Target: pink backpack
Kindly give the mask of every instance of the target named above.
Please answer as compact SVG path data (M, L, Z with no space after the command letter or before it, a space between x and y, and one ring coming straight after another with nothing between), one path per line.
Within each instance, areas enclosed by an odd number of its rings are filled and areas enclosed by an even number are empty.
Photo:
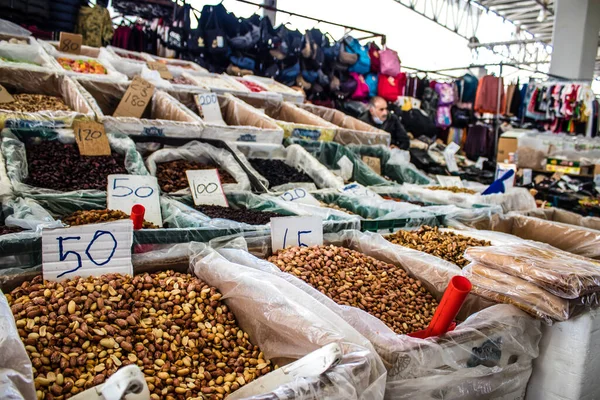
M400 61L397 52L389 48L385 48L384 50L380 51L380 73L391 76L397 76L400 72Z
M351 96L352 99L357 100L365 99L369 97L369 87L365 80L363 76L355 72L351 72L350 75L352 79L356 80L357 84L357 88Z

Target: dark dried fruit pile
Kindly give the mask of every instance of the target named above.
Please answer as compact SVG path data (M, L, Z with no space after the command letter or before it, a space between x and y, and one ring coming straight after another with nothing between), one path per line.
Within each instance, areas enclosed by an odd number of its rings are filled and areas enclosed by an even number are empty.
M63 144L57 141L43 141L38 144L27 144L26 148L28 167L28 176L24 183L36 187L52 189L62 191L93 189L105 191L107 184L107 176L113 174L127 174L125 167L124 157L114 152L109 156L80 156L77 144Z
M84 211L80 210L63 218L62 217L62 222L70 226L75 226L107 222L129 219L130 215L122 211L104 209L102 210L92 210ZM143 220L143 229L158 229L159 227L150 222Z
M252 225L263 225L269 223L271 217L282 217L283 215L273 212L242 209L237 209L213 205L202 205L196 207L198 210L211 218L219 218L231 220Z
M278 186L289 183L298 182L314 182L307 174L288 165L283 160L261 159L253 159L249 162L257 172L269 181L271 187Z
M167 271L154 274L142 274L135 277L111 274L95 277L68 279L61 282L45 281L39 276L17 288L7 295L20 337L31 360L37 399L66 399L102 383L123 366L136 365L142 370L153 400L167 399L182 400L194 398L210 400L222 399L242 386L270 372L274 368L271 363L238 325L235 316L221 298L221 293L201 280L191 275Z
M234 177L227 171L212 164L205 164L183 160L176 160L174 161L166 162L157 164L156 176L162 191L168 193L178 191L189 187L186 171L190 170L217 169L222 183L224 184L237 183Z
M2 225L0 225L0 236L3 235L14 233L17 233L22 231L25 229L18 227L9 227Z

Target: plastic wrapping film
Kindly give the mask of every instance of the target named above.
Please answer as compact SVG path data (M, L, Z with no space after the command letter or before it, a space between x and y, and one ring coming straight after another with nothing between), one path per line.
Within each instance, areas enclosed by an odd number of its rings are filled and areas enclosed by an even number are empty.
M33 378L32 365L17 330L16 323L6 297L0 290L0 392L3 399L10 400L33 400L37 399Z
M26 37L30 37L31 31L28 30L14 23L4 19L0 19L0 31L2 34L14 36L19 36L24 38Z
M13 190L16 194L32 195L37 197L38 195L63 198L96 197L106 197L106 192L95 190L81 190L64 192L51 189L33 187L22 182L28 177L28 170L26 152L24 140L57 140L63 143L75 143L75 138L72 130L66 129L51 131L29 131L21 132L16 130L4 129L1 135L2 140L1 150L6 162L7 174L10 180ZM136 150L133 141L127 136L117 133L107 133L110 146L113 151L124 156L125 166L130 175L149 175L140 155Z
M195 141L191 141L182 146L175 148L165 148L152 153L146 160L146 165L150 175L156 176L157 164L177 160L184 160L206 164L213 164L230 173L237 183L224 183L222 188L226 191L235 190L239 191L252 189L247 175L237 162L231 153L226 150L216 148L208 144ZM190 189L186 188L170 193L170 195L191 194Z
M361 158L364 156L376 157L380 159L381 163L381 171L383 175L399 183L411 183L421 185L426 185L433 184L435 181L427 176L425 173L417 169L414 165L410 163L410 153L399 149L390 148L383 145L372 146L358 145L352 144L346 147L354 152Z
M161 57L146 53L142 54L151 61L157 61L166 64L169 68L177 72L189 72L193 71L198 72L202 72L206 73L207 70L199 65L191 61Z
M242 154L246 160L257 159L277 159L283 161L288 165L300 170L307 174L315 183L299 182L294 182L274 187L269 188L273 191L283 191L294 188L303 187L311 191L317 188L341 188L343 185L343 180L334 174L302 147L297 145L291 145L286 148L281 145L236 142L238 143L233 144ZM251 169L268 188L269 182L253 168Z
M5 127L34 128L39 127L47 127L54 128L71 127L75 119L86 119L93 120L95 116L94 112L78 84L67 76L59 76L52 72L0 66L0 84L12 94L26 93L31 94L40 94L60 97L74 111L43 111L32 113L19 112L3 110L0 104L0 128Z
M567 299L575 299L593 293L600 292L600 264L594 260L570 254L542 243L528 241L523 243L512 243L481 248L474 247L466 250L465 257L470 261L479 263L507 274L519 277L540 287L559 297Z
M284 130L284 137L302 138L305 139L323 141L332 141L335 137L337 126L328 122L321 118L305 110L300 108L294 103L283 101L276 101L272 99L265 99L256 97L256 94L251 93L249 94L236 94L237 97L254 107L263 110L267 116L275 120L278 125Z
M344 354L340 363L318 376L301 376L266 393L258 380L253 389L245 388L243 397L232 394L233 398L260 399L294 398L299 399L355 399L374 400L383 398L385 385L385 368L370 343L350 326L328 309L279 277L229 262L213 250L200 243L192 243L173 246L133 256L134 273L151 272L173 269L183 272L188 271L219 290L225 302L235 315L239 325L268 358L280 366L286 365L329 343L339 343ZM13 325L0 339L15 337L17 341L11 343L17 351L26 357L18 365L25 371L31 371L31 366L17 332ZM36 399L31 374L28 379L16 390L27 400ZM28 271L18 271L21 275L15 275L8 280L4 280L5 288L14 286L16 282L30 279L36 274ZM3 295L0 302L5 301L4 305L0 304L0 318L5 317L14 324L14 319ZM269 374L262 379L269 381ZM2 380L0 384L12 382Z
M287 140L288 143L298 144L303 147L321 163L331 170L335 170L339 171L342 167L337 163L345 157L351 161L353 166L351 181L355 181L364 186L388 185L393 182L385 179L376 173L353 152L345 146L332 142L315 141L293 138Z
M335 109L309 104L298 104L297 106L316 115L325 120L339 127L333 141L345 145L351 144L382 145L389 146L391 142L391 135L387 132L376 128L366 123Z
M496 231L515 235L521 238L549 244L554 247L574 254L595 259L600 259L600 248L597 243L600 243L600 231L594 229L558 222L550 221L530 216L522 215L518 213L510 213L502 215L498 214L494 215L489 218L470 222L465 225L479 229Z
M128 79L126 75L119 72L113 67L109 60L105 58L101 60L95 57L88 57L88 56L57 52L53 56L58 66L58 70L57 73L75 77L79 80L86 80L98 82L126 82ZM105 74L83 73L65 69L58 63L58 58L65 58L73 60L95 61L102 65L106 69L107 73Z
M404 184L409 195L417 201L424 201L437 204L454 204L461 207L468 208L478 205L497 205L501 206L504 212L515 211L524 211L537 208L535 200L526 188L510 188L503 194L497 194L485 195L477 194L455 193L444 190L431 190L426 187L406 183Z
M541 336L540 323L511 305L495 305L473 314L453 331L437 338L419 339L396 334L381 321L360 309L338 305L329 298L293 275L282 272L274 265L247 253L245 249L263 258L270 254L270 237L222 238L211 241L211 245L218 248L219 253L232 262L273 274L284 279L313 297L348 322L371 342L386 365L388 372L385 399L458 399L473 398L504 399L523 398L528 380L532 370L532 360L538 356L538 344ZM387 262L391 262L402 267L418 270L422 262L414 263L397 255L395 248L378 235L353 231L325 235L325 242L346 247ZM481 307L489 306L487 302L481 301ZM433 290L438 299L442 294Z
M212 124L204 121L205 127L201 136L205 138L229 141L254 142L280 144L283 139L283 130L271 119L262 114L252 107L240 100L230 94L217 95L223 119L227 126ZM195 94L207 93L206 89L200 88L192 88L188 86L186 89L168 89L167 92L188 108L192 112L197 115L197 106L194 99Z
M555 208L547 208L545 209L539 208L531 210L520 212L518 214L550 221L573 225L592 229L596 230L600 230L600 218L590 216L586 217L566 210Z
M12 197L12 186L9 178L7 174L6 165L4 157L1 150L0 153L0 201Z
M305 99L305 95L301 92L293 89L271 78L252 75L243 77L243 79L253 82L257 83L264 87L269 91L277 93L281 95L283 100L291 102L300 104L304 103Z
M244 85L236 81L235 79L224 74L220 74L199 72L193 72L189 71L182 74L182 76L187 78L194 82L201 87L217 93L251 93L249 89Z
M156 89L149 106L145 110L141 118L125 117L121 116L117 117L112 116L129 86L125 83L94 82L87 80L80 80L80 84L84 90L84 94L92 106L97 116L98 120L104 124L107 131L117 131L129 135L183 137L190 138L199 138L204 127L202 120L167 93Z
M36 41L31 39L31 38L27 40L31 40L29 45L11 44L0 44L0 66L8 66L32 70L51 72L55 72L59 70L60 66L55 59L48 55Z
M151 57L144 53L135 52L110 46L102 49L99 56L100 61L107 59L114 67L118 71L126 75L130 79L141 74L143 66L145 66L148 61L153 61ZM129 55L135 56L144 59L145 61L133 59L121 55Z

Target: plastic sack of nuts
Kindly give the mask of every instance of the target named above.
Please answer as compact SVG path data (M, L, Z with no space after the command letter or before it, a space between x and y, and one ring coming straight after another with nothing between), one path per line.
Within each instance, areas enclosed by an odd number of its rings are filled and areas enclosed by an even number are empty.
M1 151L6 161L7 174L10 180L13 190L17 194L69 197L106 197L107 175L116 174L148 175L148 173L141 157L135 148L133 141L127 136L116 133L106 133L113 153L111 156L86 157L79 155L73 131L68 129L51 131L45 130L14 130L4 129L2 133Z
M146 160L146 165L150 174L158 177L157 170L160 164L178 160L186 160L192 162L201 164L212 165L227 172L233 179L236 183L231 183L221 177L224 190L228 191L233 190L250 190L251 187L249 179L245 171L240 167L231 153L226 150L220 149L205 143L193 141L176 148L165 148L152 153ZM178 181L172 184L174 190L180 187L178 180L183 180L187 186L187 178L184 171L174 171L169 177L177 175ZM189 186L181 189L169 191L170 195L190 194ZM167 183L161 182L161 177L159 177L159 184L163 189Z
M495 305L472 315L454 330L439 338L419 339L397 334L381 320L356 307L340 306L327 296L290 273L285 273L273 264L254 256L267 257L270 253L270 237L247 236L215 239L210 243L226 258L232 262L273 274L286 280L310 295L353 326L372 343L386 365L388 372L385 399L438 399L441 392L445 399L484 398L496 399L523 398L532 369L532 360L538 356L538 343L541 337L540 323L511 305ZM396 258L395 250L380 237L381 243L377 243L375 234L367 234L354 231L348 231L338 234L325 235L325 242L356 250L369 256L404 267L414 266L413 270L418 270L423 263L413 264L407 259ZM442 295L423 279L424 284L437 296Z
M13 95L22 100L20 104L10 103L0 104L0 128L7 127L33 127L40 126L54 128L71 127L75 119L94 119L94 112L77 84L72 79L45 71L39 71L6 67L0 67L0 84L4 87Z
M482 195L478 194L454 193L443 190L431 190L425 187L406 183L404 185L408 193L414 200L428 202L436 204L453 204L465 208L471 208L476 205L498 205L502 207L503 212L516 211L524 211L536 208L535 198L524 188L510 188L503 194Z
M202 120L166 92L156 90L144 112L140 118L120 116L113 116L128 87L128 83L100 82L85 80L78 80L84 95L90 104L98 120L104 124L107 131L113 131L135 136L160 136L194 138L201 137L201 132L204 128Z
M295 188L302 187L308 190L313 190L317 188L339 188L343 186L343 180L339 177L335 175L303 148L298 145L291 145L285 148L281 145L262 144L250 143L235 143L236 148L246 157L250 164L255 164L254 168L261 179L269 183L269 189L273 191L283 191ZM257 167L261 160L268 160L263 163L278 160L284 162L287 166L291 167L306 174L310 178L299 182L284 182L287 171L276 171L277 165L270 167L266 165L261 174ZM276 178L280 175L280 179Z
M550 221L583 227L598 230L600 230L600 218L590 216L586 217L573 212L557 208L540 208L522 212L518 212L518 214L537 218Z
M284 280L269 274L229 262L214 251L201 244L193 244L194 251L191 259L188 245L180 245L135 256L133 260L136 275L133 279L114 275L100 277L101 292L98 296L107 304L114 295L127 296L120 285L133 285L133 291L149 290L163 296L173 296L173 302L162 302L158 319L176 312L176 307L196 307L193 318L174 319L175 323L190 326L202 323L204 329L190 332L156 325L157 314L140 310L144 315L122 309L114 302L111 309L118 318L111 324L97 324L98 320L90 319L78 334L91 331L89 349L107 345L109 350L104 354L99 350L92 363L96 372L83 374L76 358L75 367L52 369L53 375L35 376L38 390L64 393L67 384L72 395L100 383L116 370L118 365L136 364L142 366L153 399L167 398L182 399L194 397L221 399L227 392L234 398L276 399L281 398L382 399L385 382L385 368L368 341L331 311ZM284 384L269 385L269 390L259 383L269 381L269 372L273 365L284 366L329 343L338 343L343 351L342 361L319 376L301 374ZM32 290L29 275L23 275L23 285L16 279L5 281L2 290L12 291L13 311L20 316L24 310L16 300ZM140 329L173 344L164 356L158 357L154 351L164 351L155 342L137 340ZM67 321L89 304L80 303L70 300L59 320ZM35 326L44 321L41 317L32 328L21 326L24 320L16 323L24 333L54 330L52 326ZM72 288L80 284L84 293L94 277L86 281L70 283ZM48 371L37 357L32 363L39 370ZM114 331L117 338L95 335L99 332ZM183 306L173 305L182 293L186 296ZM138 327L136 331L124 332L131 323ZM5 337L17 332L14 324ZM32 346L29 336L23 338L28 346ZM194 275L182 275L189 267ZM227 333L239 331L234 339ZM47 390L43 384L54 379ZM123 340L117 337L120 332L124 333ZM79 371L79 376L73 376L74 369ZM140 301L152 302L152 297ZM37 277L34 281L38 285L41 281ZM239 387L240 395L234 393Z
M596 259L600 258L600 246L597 245L600 241L600 230L558 222L545 220L529 216L522 215L515 213L510 213L503 215L495 215L488 219L469 224L468 225L476 228L502 232L518 236L524 239L545 243L562 250L582 256Z

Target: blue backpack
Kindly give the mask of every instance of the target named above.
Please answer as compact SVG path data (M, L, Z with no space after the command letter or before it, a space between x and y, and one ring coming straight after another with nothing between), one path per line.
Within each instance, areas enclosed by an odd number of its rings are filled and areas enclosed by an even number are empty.
M367 48L361 45L357 39L348 36L345 40L346 45L344 49L348 52L353 53L358 55L358 59L356 63L349 68L349 72L355 72L359 74L366 74L370 72L371 63Z
M377 96L378 80L378 75L375 73L370 73L365 76L366 85L367 84L369 88L369 97L372 97Z

